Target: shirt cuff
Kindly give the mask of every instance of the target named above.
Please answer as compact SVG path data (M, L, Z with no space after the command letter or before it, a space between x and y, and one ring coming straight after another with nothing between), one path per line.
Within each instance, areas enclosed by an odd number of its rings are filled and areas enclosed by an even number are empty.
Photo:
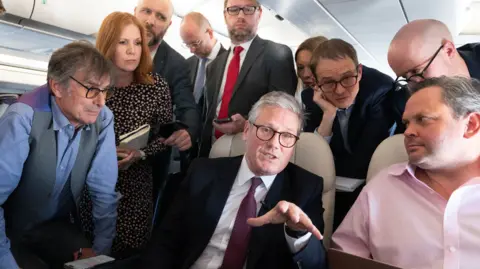
M284 232L287 243L290 250L293 254L297 253L300 251L307 245L310 238L312 234L309 232L301 237L299 238L294 238L289 236L286 232L286 225L284 225Z
M328 136L322 136L318 133L317 129L318 131L318 126L316 129L315 127L314 134L315 134L322 137L326 140L327 143L330 143L331 139L333 135L333 132L332 135Z

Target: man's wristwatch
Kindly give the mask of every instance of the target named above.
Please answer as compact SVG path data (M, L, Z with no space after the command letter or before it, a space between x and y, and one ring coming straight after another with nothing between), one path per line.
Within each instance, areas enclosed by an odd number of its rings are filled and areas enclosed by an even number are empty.
M285 223L285 231L287 235L293 238L297 238L297 239L307 234L309 232L307 231L297 231L290 229Z

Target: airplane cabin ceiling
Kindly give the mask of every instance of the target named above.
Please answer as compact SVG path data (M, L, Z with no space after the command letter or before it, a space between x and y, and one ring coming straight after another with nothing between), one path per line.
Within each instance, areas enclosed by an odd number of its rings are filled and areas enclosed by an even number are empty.
M258 32L261 37L285 44L291 47L293 52L305 38L315 35L323 35L329 38L341 38L353 44L357 50L361 62L391 75L393 74L388 66L386 56L388 45L396 31L409 20L424 18L432 18L441 20L446 23L454 34L463 33L457 36L455 41L459 45L480 40L479 32L469 28L471 24L465 14L470 14L478 7L478 13L470 18L480 17L480 0L316 0L259 0L263 7L263 13ZM3 0L7 13L26 18L49 24L85 35L91 35L97 31L104 17L114 11L133 12L138 0L84 0L80 1L66 0ZM209 19L223 45L228 47L230 43L223 16L223 0L172 0L175 12L172 24L164 39L186 57L191 55L189 51L180 46L182 42L179 36L179 27L182 16L191 11L201 12ZM0 47L4 48L13 45L9 38L17 38L17 35L4 35L0 34ZM42 52L48 51L48 43L46 48L36 48ZM284 18L283 22L276 18L277 14ZM29 42L19 37L22 42ZM35 7L32 13L34 2Z

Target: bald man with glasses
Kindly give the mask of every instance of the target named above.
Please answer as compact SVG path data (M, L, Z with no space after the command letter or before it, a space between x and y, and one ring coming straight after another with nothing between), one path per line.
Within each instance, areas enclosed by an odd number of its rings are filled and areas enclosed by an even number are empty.
M397 131L402 133L405 129L401 121L406 102L410 95L407 89L407 85L412 85L420 82L428 78L443 76L460 76L470 78L470 77L480 79L480 43L470 43L456 49L452 35L446 25L440 21L428 19L413 21L403 26L395 35L390 45L388 53L388 61L390 66L397 75L396 84L396 91L392 92L389 98L389 105L394 108L394 118L398 126Z
M203 90L206 78L206 68L217 56L226 51L226 50L222 45L215 37L214 32L207 18L198 12L192 12L185 15L180 26L180 35L183 41L183 47L189 49L194 55L188 58L187 62L190 68L190 76L192 84L194 87L193 91L196 103L201 106L200 100L203 95Z

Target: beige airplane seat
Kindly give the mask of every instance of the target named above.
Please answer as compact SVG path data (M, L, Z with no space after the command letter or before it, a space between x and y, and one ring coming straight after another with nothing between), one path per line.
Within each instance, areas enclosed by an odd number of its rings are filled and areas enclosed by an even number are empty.
M372 156L369 166L367 174L367 184L369 180L370 180L382 170L394 164L408 161L408 156L405 149L404 144L404 134L398 134L393 136L389 137L380 143Z
M335 193L335 168L332 154L329 146L324 139L312 133L302 133L295 147L295 151L290 161L291 162L314 174L321 176L324 181L323 197L324 219L325 226L324 233L324 245L328 250L330 238L332 233ZM234 135L224 135L214 143L210 152L210 158L226 157L231 156L238 156L244 154L245 150L245 144L242 138L242 133Z

